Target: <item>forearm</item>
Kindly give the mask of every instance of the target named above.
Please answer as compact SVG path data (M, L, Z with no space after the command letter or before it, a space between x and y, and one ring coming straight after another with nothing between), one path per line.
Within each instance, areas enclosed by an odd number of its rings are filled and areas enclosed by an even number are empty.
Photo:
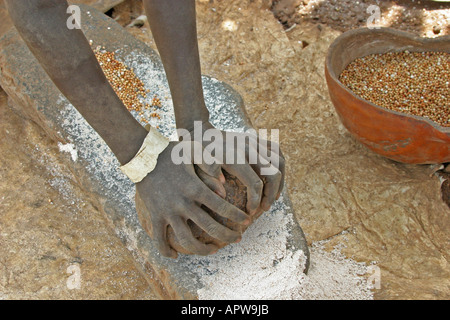
M197 38L195 4L195 0L144 0L145 9L148 17L153 35L165 69L171 91L174 105L176 119L178 128L192 129L195 121L209 121L209 113L205 105L202 86L200 62Z
M128 162L138 151L147 132L132 116L117 96L104 75L89 44L81 30L67 28L66 23L68 18L67 9L67 2L63 0L6 0L10 16L21 36L54 83L105 141L122 164Z

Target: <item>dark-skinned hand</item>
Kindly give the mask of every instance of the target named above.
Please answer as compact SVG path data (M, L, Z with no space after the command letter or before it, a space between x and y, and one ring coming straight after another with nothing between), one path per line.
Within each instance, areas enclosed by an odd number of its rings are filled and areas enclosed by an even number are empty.
M204 244L193 236L186 221L191 220L211 236L226 243L233 243L239 241L242 236L237 232L229 229L214 220L201 206L204 205L224 217L240 224L248 225L250 220L248 215L236 207L226 201L216 193L211 190L196 174L196 169L192 163L176 165L171 158L172 149L179 144L191 144L195 142L172 142L159 156L156 168L141 182L136 185L136 189L146 208L146 212L140 215L140 219L146 219L140 223L152 226L152 237L155 241L161 254L167 257L176 258L178 253L170 247L167 237L167 229L169 225L173 228L176 237L180 245L193 254L200 255L209 255L214 253L218 250L217 246ZM215 180L224 182L224 178L219 165L197 165L197 170L203 176L207 176L209 181Z
M244 148L245 160L243 164L221 163L226 161L208 165L205 161L194 165L194 145L203 150L212 144L206 141L198 142L191 141L194 137L186 138L181 142L171 142L168 148L159 156L156 168L141 182L136 185L138 193L141 197L147 209L145 214L139 218L148 220L152 226L152 237L156 242L159 250L164 256L176 258L178 254L169 245L167 237L167 229L169 225L173 228L176 237L181 245L192 254L207 255L215 253L218 248L214 245L202 243L193 236L186 221L191 220L211 236L226 243L232 243L240 241L241 235L215 221L201 206L205 206L222 216L235 222L246 225L251 221L248 215L224 200L226 195L224 185L225 180L222 169L235 176L247 187L247 211L252 215L258 212L269 210L274 201L280 196L284 183L284 165L285 161L277 145L253 135L239 133L234 136L242 138L242 134L247 138ZM172 156L172 150L176 147L178 151L182 148L191 149L190 159L184 159L184 163L175 165ZM278 168L272 175L262 175L262 168L266 168L272 165L266 155L268 150L274 152L271 157L278 156ZM218 131L222 135L223 151L225 157L227 140L226 132ZM251 152L256 152L258 161L254 164L249 164L249 156ZM209 123L203 123L203 132L209 129L217 130ZM233 153L237 154L239 145L234 145ZM278 150L278 154L273 150Z
M222 137L222 150L224 150L220 160L222 169L235 176L247 187L247 211L252 215L257 212L268 211L274 202L279 198L284 186L285 172L285 160L279 147L276 143L265 140L258 136L250 133L234 133L230 136L227 132L216 129L208 122L202 124L202 131L212 130L212 134L201 141L203 147L210 151L212 147L211 142L216 142L210 137L220 133ZM199 171L198 175L202 180L206 184L216 193L221 194L225 191L219 181L214 177L205 173L205 171ZM227 159L226 152L228 144L234 147L231 153L235 155L234 159ZM227 141L230 138L236 141L245 141L245 144L240 144ZM267 169L271 166L270 174L264 174L263 169ZM241 151L242 157L240 162L237 161L239 151ZM190 139L196 140L193 131Z

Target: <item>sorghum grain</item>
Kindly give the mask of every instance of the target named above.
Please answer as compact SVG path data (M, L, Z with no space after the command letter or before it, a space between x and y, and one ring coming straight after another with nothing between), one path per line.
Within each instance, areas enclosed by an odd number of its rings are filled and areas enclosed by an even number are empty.
M140 102L146 98L149 91L145 89L144 83L136 76L133 70L128 68L125 64L115 58L115 54L104 50L100 47L97 47L94 51L96 57L106 77L117 95L129 111L135 110L141 117L142 122L148 123L148 121L144 115L144 110L151 110L152 107L157 108L161 108L161 103L155 94L151 105ZM154 111L150 117L159 119L159 115Z
M444 127L450 127L450 53L440 52L411 52L405 51L382 54L374 54L356 60L349 64L340 76L340 81L357 95L381 107L400 112L428 118Z

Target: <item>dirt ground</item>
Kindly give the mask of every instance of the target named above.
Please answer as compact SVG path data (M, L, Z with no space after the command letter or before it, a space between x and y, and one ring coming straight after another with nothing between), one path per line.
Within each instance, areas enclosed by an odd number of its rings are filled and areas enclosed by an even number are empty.
M317 0L274 0L266 2L265 9L270 10L286 31L290 33L294 28L310 30L312 26L316 26L319 30L324 26L342 32L353 29L367 26L368 18L373 11L367 12L370 5L377 5L380 9L380 18L376 22L379 27L390 27L409 32L425 37L436 37L450 34L450 2L419 1L411 0L381 1L374 1L364 0L360 1L346 0L333 0L329 1ZM147 22L137 19L145 14L141 0L128 0L116 6L106 13L136 36L157 50L148 31L149 27ZM450 187L449 183L442 183L442 198L450 206ZM302 47L309 45L308 41L302 40ZM448 179L448 175L441 173L442 179ZM214 5L214 0L198 2L209 2L210 5ZM223 1L217 0L220 4Z
M288 0L269 1L197 0L199 39L203 72L230 84L243 95L250 118L256 128L290 128L281 132L282 147L289 164L287 170L288 189L300 220L310 242L334 238L334 244L345 244L344 253L358 261L376 261L382 270L382 287L374 296L379 299L445 299L450 297L448 254L448 213L441 205L441 193L448 204L450 185L444 178L440 193L438 179L430 175L428 167L397 164L372 154L353 140L339 122L328 99L323 77L323 60L327 47L342 31L367 25L369 5L379 5L381 12L380 24L432 37L450 34L450 4L427 1L353 1ZM60 152L57 145L46 138L39 128L14 114L7 106L5 94L1 92L0 151L3 166L0 172L0 245L0 298L104 298L145 299L154 298L134 265L132 258L108 228L100 212L78 193L71 176L58 162L58 157L69 155ZM135 21L143 12L141 1L127 0L107 12L132 34L155 48L147 22ZM80 292L66 290L67 266L80 262L89 290ZM27 245L42 240L41 251L23 250ZM19 209L22 214L20 220L13 218ZM52 282L58 284L54 289L45 284ZM77 223L80 229L66 230ZM51 221L50 226L41 221Z
M273 13L287 31L306 24L313 24L318 26L325 25L336 30L343 32L353 29L367 26L367 16L375 11L369 11L369 6L375 5L380 8L380 16L377 24L382 27L390 27L416 34L423 37L436 37L450 34L450 1L445 2L437 1L400 0L390 1L373 1L363 0L359 1L347 0L334 0L330 1L316 0L273 0L271 8ZM444 181L441 189L443 199L450 208L450 183L448 182L449 174L440 171L440 175Z
M422 36L430 37L450 34L450 29L448 11L450 7L449 3L442 2L410 0L380 1L360 0L362 1L344 0L325 1L321 0L274 0L272 7L273 13L286 28L290 28L294 25L300 25L307 22L326 25L336 30L343 32L355 28L363 27L367 26L368 16L374 11L367 12L370 6L378 6L380 10L380 18L379 25L383 27L390 27L418 34Z

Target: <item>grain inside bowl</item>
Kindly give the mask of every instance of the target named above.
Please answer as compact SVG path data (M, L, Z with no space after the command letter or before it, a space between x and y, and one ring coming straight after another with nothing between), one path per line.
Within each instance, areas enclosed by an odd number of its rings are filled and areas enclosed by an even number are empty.
M444 127L450 127L450 53L442 52L413 52L404 51L381 54L374 54L354 60L344 69L339 78L342 83L357 95L364 99L384 108L395 111L427 118Z

